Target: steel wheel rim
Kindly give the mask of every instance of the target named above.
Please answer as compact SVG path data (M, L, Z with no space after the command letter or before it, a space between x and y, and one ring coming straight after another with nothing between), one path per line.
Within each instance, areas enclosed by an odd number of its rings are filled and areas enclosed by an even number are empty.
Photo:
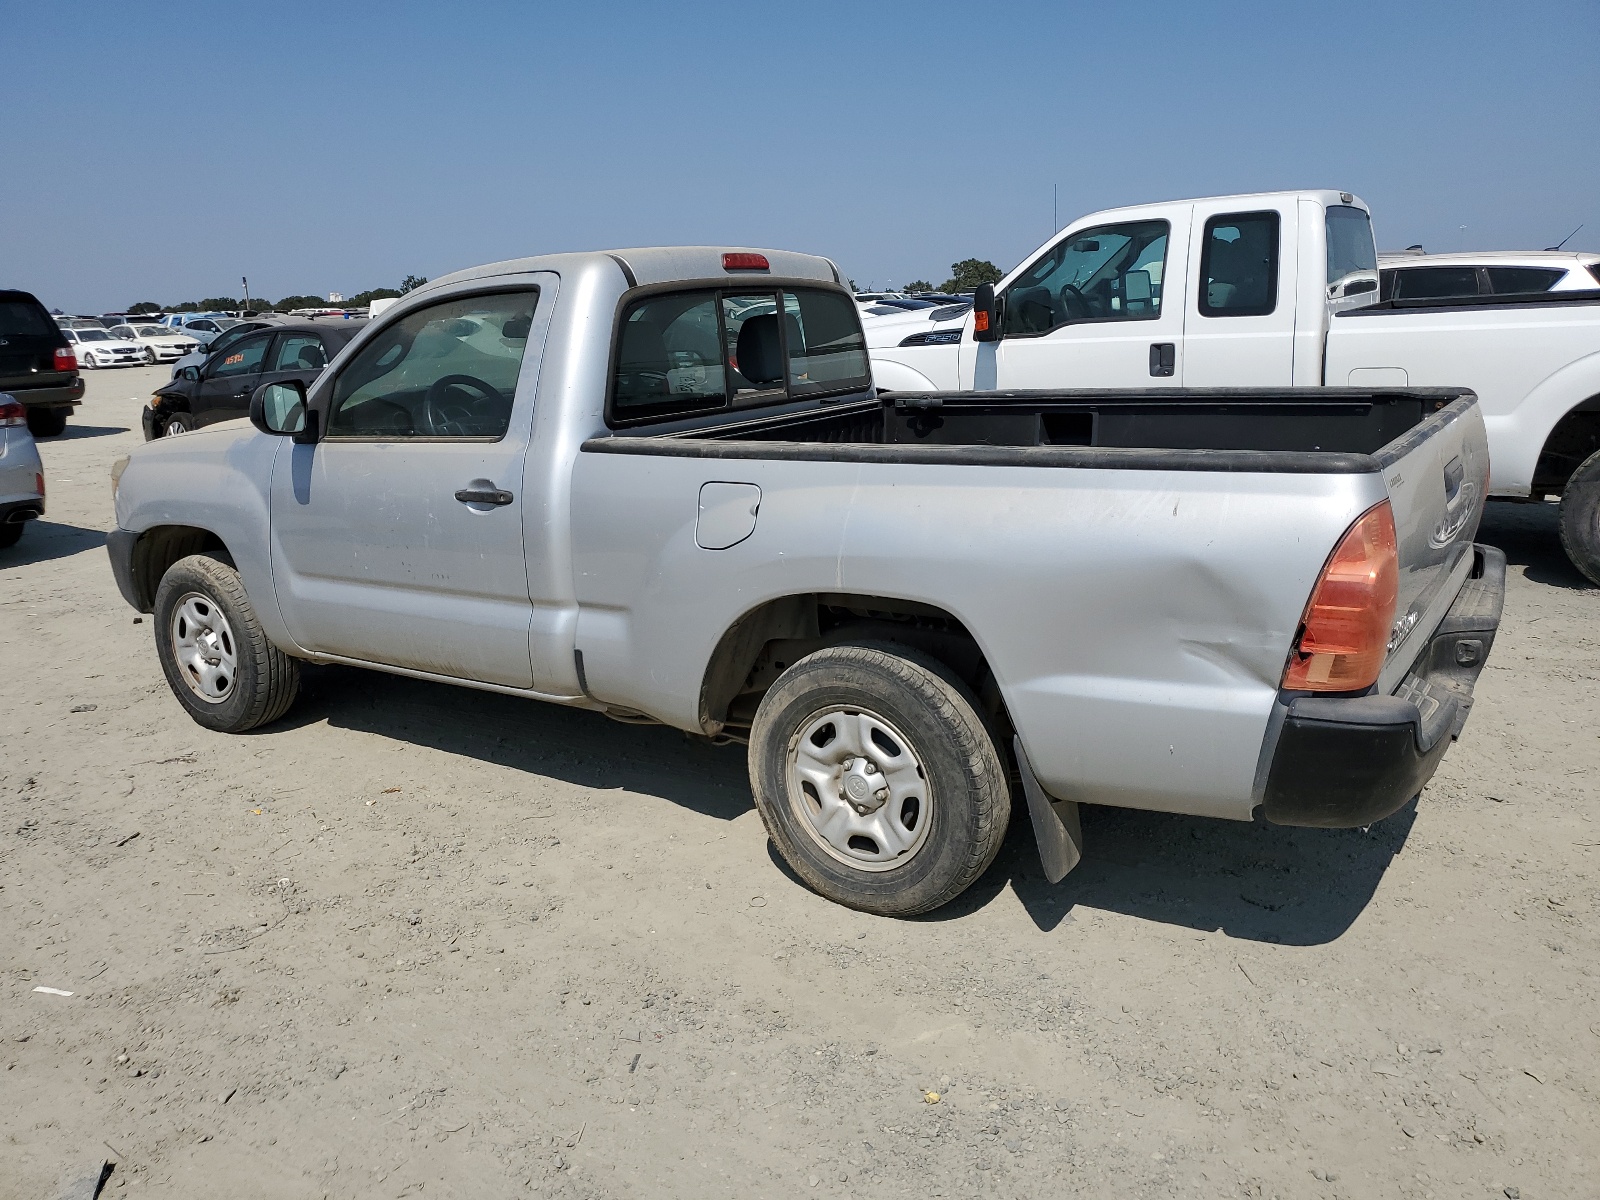
M169 419L163 431L162 437L178 436L188 431L181 421L174 417Z
M904 867L926 845L933 815L933 795L921 761L910 740L885 718L861 706L833 706L808 716L790 740L787 758L787 788L790 807L799 824L828 856L859 871L884 872Z
M171 645L180 674L195 695L209 704L220 704L229 699L236 685L237 667L237 645L230 625L217 603L205 594L190 592L181 597L173 611L170 632Z

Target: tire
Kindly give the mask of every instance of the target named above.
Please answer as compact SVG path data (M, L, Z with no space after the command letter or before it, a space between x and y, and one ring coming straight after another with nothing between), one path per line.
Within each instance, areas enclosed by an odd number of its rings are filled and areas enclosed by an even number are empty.
M145 365L156 365L157 361L157 355L153 348L147 347L145 354Z
M155 598L154 623L158 655L171 690L199 725L222 732L241 733L280 718L289 709L299 693L299 663L272 645L263 631L235 568L221 557L194 555L178 560L164 573Z
M1006 766L974 695L942 664L906 647L848 643L819 650L790 666L764 696L752 726L748 764L756 802L770 837L789 866L820 895L848 907L884 916L910 916L931 911L954 899L986 870L1000 848L1010 816L1011 798ZM819 767L862 746L867 753L842 759L825 773Z
M86 354L79 357L79 363L80 369L95 369L95 364L91 355Z
M183 412L174 412L167 419L162 428L161 436L166 437L179 435L193 431L194 427L191 415Z
M59 436L65 431L70 410L65 408L53 408L31 407L27 411L27 422L30 433L37 438Z
M26 527L26 522L0 524L0 549L7 549L16 545L20 539Z
M1568 480L1563 490L1559 513L1559 527L1562 546L1571 561L1590 582L1600 586L1600 450L1585 460Z

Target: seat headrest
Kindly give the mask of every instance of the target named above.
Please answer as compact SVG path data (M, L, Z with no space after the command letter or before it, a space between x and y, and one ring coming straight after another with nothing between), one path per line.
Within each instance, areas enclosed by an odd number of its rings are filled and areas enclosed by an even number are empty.
M306 345L299 350L297 358L298 365L301 369L310 370L319 369L326 365L326 357L320 345Z
M773 313L751 317L744 321L736 341L736 355L739 372L750 382L758 386L776 385L783 382L785 372L782 357L777 314Z

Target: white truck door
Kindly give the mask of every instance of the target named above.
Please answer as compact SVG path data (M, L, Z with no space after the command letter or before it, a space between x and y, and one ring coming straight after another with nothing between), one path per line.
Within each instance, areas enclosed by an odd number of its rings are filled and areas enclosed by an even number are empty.
M532 318L541 295L536 285L524 283L491 291L459 290L406 313L365 342L331 380L322 441L286 447L275 459L271 491L271 557L275 587L287 626L299 645L313 652L524 689L533 684L529 638L532 613L524 548L524 464L532 421L532 387L523 379L530 341L547 327Z
M1298 277L1299 215L1295 196L1264 198L1241 210L1239 198L1197 201L1193 207L1189 260L1193 266L1184 313L1181 381L1185 387L1289 386L1294 382L1296 283Z
M1182 345L1185 250L1188 239L1188 205L1152 209L1151 215L1070 231L1013 279L1004 290L1003 338L998 343L978 343L976 386L1005 389L1176 386L1183 381ZM994 383L987 383L986 353L992 346Z

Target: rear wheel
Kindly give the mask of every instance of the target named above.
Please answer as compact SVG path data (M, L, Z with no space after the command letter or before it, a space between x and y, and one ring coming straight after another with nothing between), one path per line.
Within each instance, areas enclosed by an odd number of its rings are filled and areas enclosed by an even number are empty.
M1571 561L1591 582L1600 585L1600 451L1596 451L1581 464L1566 483L1560 505L1560 534L1563 547Z
M26 526L26 522L16 522L0 524L0 549L5 549L14 546L19 541Z
M30 433L36 437L51 437L60 435L66 430L69 408L44 408L34 407L27 410L27 422Z
M1010 792L1004 762L973 694L944 665L901 646L841 645L820 650L790 666L763 698L751 730L750 771L756 802L770 836L787 863L817 892L845 906L883 915L907 916L930 911L955 898L983 873L999 850L1010 814Z
M166 570L157 592L153 617L158 653L171 690L198 724L223 732L243 732L282 717L295 700L299 686L299 663L273 646L264 633L235 568L227 561L207 555L194 555L181 559Z

